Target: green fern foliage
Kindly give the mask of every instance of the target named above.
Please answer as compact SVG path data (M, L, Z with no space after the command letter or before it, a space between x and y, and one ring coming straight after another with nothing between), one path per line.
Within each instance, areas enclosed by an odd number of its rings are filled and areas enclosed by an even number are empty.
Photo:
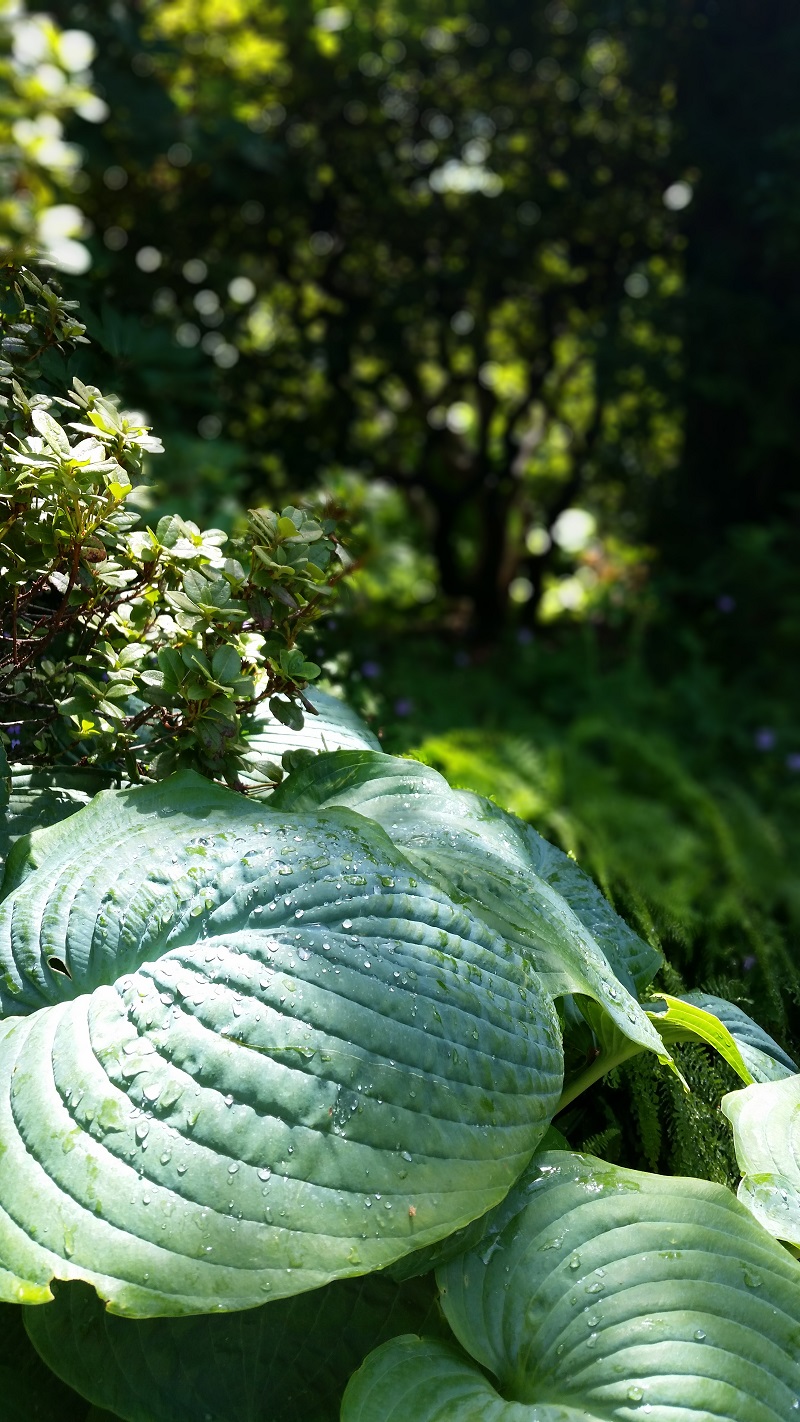
M703 782L685 767L672 743L597 718L581 720L538 743L516 736L465 729L427 739L411 753L445 774L452 784L487 795L524 818L577 859L636 931L663 951L667 961L655 986L673 994L696 986L736 1003L759 1021L791 1052L800 1001L800 965L794 947L800 933L800 894L795 872L800 838L739 787L720 778ZM685 1045L675 1052L690 1092L649 1057L636 1058L614 1072L565 1113L558 1123L574 1146L630 1166L735 1184L738 1176L730 1129L718 1110L720 1098L737 1084L729 1068L703 1047Z
M734 985L735 1000L755 1003L764 1025L790 1047L793 1005L800 1005L800 963L793 948L800 930L800 892L795 871L800 835L777 823L739 787L721 780L705 784L685 768L670 742L600 720L578 720L559 737L535 745L519 737L465 730L427 739L412 754L443 772L452 784L488 795L535 825L538 830L575 857L640 934L661 948L679 977L661 985L678 991L682 981L704 987L721 978Z

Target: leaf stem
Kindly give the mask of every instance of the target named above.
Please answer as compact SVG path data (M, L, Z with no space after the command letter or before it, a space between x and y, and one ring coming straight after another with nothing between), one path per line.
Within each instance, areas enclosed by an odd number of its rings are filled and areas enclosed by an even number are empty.
M645 1050L641 1045L627 1039L623 1048L609 1055L600 1054L595 1060L564 1087L555 1114L556 1116L585 1091L619 1065Z

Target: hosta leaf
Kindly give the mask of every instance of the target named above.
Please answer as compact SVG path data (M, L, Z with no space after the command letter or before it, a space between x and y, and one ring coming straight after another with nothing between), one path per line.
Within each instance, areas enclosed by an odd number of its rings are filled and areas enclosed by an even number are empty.
M685 997L677 997L666 994L661 994L646 1007L649 1015L666 1042L671 1044L679 1042L699 1042L712 1047L737 1073L748 1085L753 1079L738 1042L725 1023L715 1012Z
M733 1127L737 1161L744 1175L738 1190L739 1197L765 1229L778 1238L800 1247L800 1074L753 1086L724 1096L721 1106Z
M59 1287L53 1306L25 1309L27 1331L45 1362L76 1390L126 1422L338 1422L341 1398L350 1375L369 1351L387 1339L410 1330L445 1331L437 1310L432 1279L401 1285L375 1274L336 1282L324 1288L239 1313L176 1319L130 1320L109 1314L92 1290L79 1284Z
M451 1343L407 1334L388 1342L371 1354L352 1379L345 1393L340 1422L405 1422L412 1418L417 1422L591 1422L585 1411L546 1405L534 1408L501 1398L496 1388L462 1351Z
M378 822L420 871L466 903L509 942L528 957L548 991L555 997L578 991L597 1000L625 1036L669 1061L669 1053L636 1000L633 968L661 960L620 919L573 862L540 839L531 828L478 795L452 790L440 774L420 763L371 752L345 751L318 757L297 769L276 791L273 803L287 809L304 810L342 804ZM541 867L554 882L539 875Z
M469 1250L476 1249L491 1226L494 1212L490 1211L485 1215L478 1218L445 1239L400 1259L386 1271L389 1276L400 1283L426 1274ZM569 1149L568 1142L559 1129L550 1125L538 1149Z
M698 991L682 994L682 1000L715 1015L728 1030L735 1042L751 1077L757 1082L777 1080L796 1073L798 1068L789 1055L759 1025L737 1006L721 998Z
M753 1077L749 1063L755 1060L752 1049L747 1049L747 1039L757 1033L779 1054L782 1050L744 1014L730 1004L698 993L679 997L662 994L642 1004L648 1016L667 1046L692 1041L712 1047L737 1073L746 1084L752 1083ZM623 1035L614 1021L592 1001L586 998L579 998L575 1001L583 1019L591 1026L596 1053L579 1071L567 1076L560 1105L561 1110L596 1081L643 1049ZM732 1032L721 1017L709 1007L699 1005L701 1001L731 1011L725 1014L731 1024ZM772 1063L776 1070L783 1070L776 1061ZM764 1053L759 1053L767 1061L772 1061Z
M157 785L103 793L70 821L36 833L19 847L18 885L0 906L0 1005L10 1017L0 1035L0 1298L45 1302L52 1278L90 1281L117 1312L142 1316L243 1308L381 1267L456 1230L501 1200L533 1151L555 1108L561 1084L561 1046L553 1004L522 957L475 917L421 878L378 828L344 810L323 819L266 810L187 771Z
M3 1422L87 1422L89 1407L86 1400L64 1384L45 1364L27 1337L23 1323L22 1311L18 1306L0 1305L0 1405Z
M496 1212L481 1246L437 1271L444 1312L468 1358L442 1343L405 1338L389 1342L372 1354L347 1386L341 1422L395 1422L412 1415L417 1422L631 1422L645 1415L653 1422L787 1422L800 1411L800 1266L756 1224L727 1189L704 1181L651 1176L569 1153L542 1153ZM497 1380L491 1385L481 1367Z
M303 749L315 752L344 749L379 749L379 742L366 725L345 702L315 687L304 692L304 697L317 709L318 715L303 712L304 723L301 731L294 730L278 721L263 702L258 705L253 715L245 724L249 756L255 767L260 763L280 764L283 754L288 751Z
M26 766L14 766L11 775L11 788L7 804L0 808L0 866L7 857L14 843L34 829L52 824L67 818L89 802L93 795L113 782L113 777L95 769L77 769L66 767L51 770Z
M562 896L602 949L618 977L627 982L630 977L640 994L650 984L662 964L662 954L638 936L614 909L591 878L572 857L537 833L531 826L504 811L499 812L505 820L511 822L522 837L535 873Z

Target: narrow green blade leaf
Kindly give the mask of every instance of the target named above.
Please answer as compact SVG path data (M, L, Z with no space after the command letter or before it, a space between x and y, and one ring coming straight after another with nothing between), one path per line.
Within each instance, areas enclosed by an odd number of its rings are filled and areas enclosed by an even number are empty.
M459 1418L494 1418L498 1422L631 1422L643 1415L660 1422L789 1422L800 1409L800 1266L758 1226L728 1190L704 1181L662 1178L611 1166L591 1157L561 1152L542 1152L493 1216L482 1245L437 1271L444 1312L468 1358L461 1362L462 1411L453 1402L459 1382L457 1354L438 1345L415 1346L407 1338L384 1344L351 1380L343 1403L342 1422L382 1422L397 1416L385 1403L416 1387L414 1422L455 1422ZM495 1377L494 1399L475 1363Z
M516 818L476 795L452 790L442 776L426 765L377 753L346 751L319 757L296 770L275 792L274 805L301 811L342 804L378 822L421 872L465 902L507 941L527 956L552 997L578 992L596 999L625 1036L670 1062L670 1054L637 1001L633 969L651 975L660 960L616 915L593 885L572 862Z
M728 1030L735 1041L751 1077L757 1082L778 1080L798 1072L798 1067L791 1058L767 1032L741 1009L724 999L697 991L682 994L681 1000L696 1005L708 1013L713 1013Z
M359 1279L339 1281L324 1288L239 1313L179 1319L130 1320L108 1314L94 1292L81 1284L59 1287L53 1306L24 1310L29 1337L49 1367L85 1397L127 1422L338 1422L341 1398L351 1373L369 1351L387 1339L409 1330L446 1331L438 1316L432 1279L401 1285L375 1274Z
M800 1074L775 1081L753 1085L723 1097L721 1108L733 1126L736 1155L743 1177L739 1189L739 1197L765 1229L776 1237L800 1247Z
M477 918L420 877L378 827L344 810L322 818L270 811L186 771L157 785L105 792L67 823L31 835L20 871L27 875L0 906L0 1004L8 1017L0 1032L0 1296L10 1301L47 1302L51 1278L86 1280L120 1313L143 1316L244 1308L379 1268L462 1227L502 1199L544 1134L562 1086L561 1043L553 1004L524 960Z
M747 1084L751 1084L753 1078L737 1042L724 1022L714 1013L694 1002L662 993L647 1008L648 1014L667 1043L690 1041L700 1042L710 1046L728 1063Z

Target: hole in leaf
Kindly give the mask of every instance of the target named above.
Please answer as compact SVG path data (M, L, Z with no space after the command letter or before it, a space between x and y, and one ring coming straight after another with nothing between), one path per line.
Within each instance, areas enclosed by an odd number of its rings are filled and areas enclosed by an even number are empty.
M48 967L54 972L62 975L70 979L72 976L66 963L60 958L56 956L50 956L47 960Z

